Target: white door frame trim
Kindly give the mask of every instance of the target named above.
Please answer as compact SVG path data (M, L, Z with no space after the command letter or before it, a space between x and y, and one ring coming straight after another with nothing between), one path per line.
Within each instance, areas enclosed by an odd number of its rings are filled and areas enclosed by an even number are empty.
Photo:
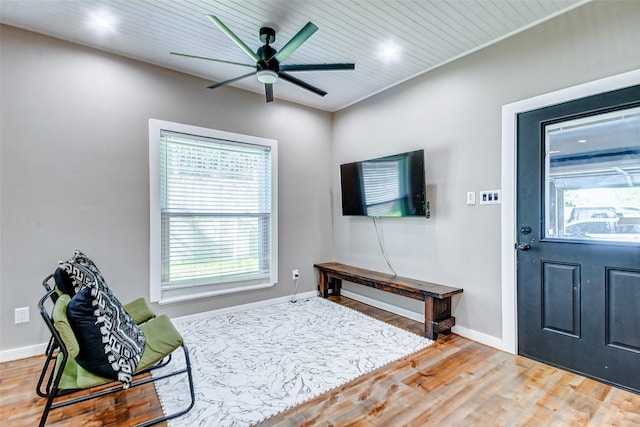
M502 301L502 337L500 349L517 355L517 315L516 292L516 256L515 245L517 241L516 222L516 122L519 113L528 111L600 93L640 84L640 69L586 83L504 105L502 109L502 173L501 182L502 194L501 217Z

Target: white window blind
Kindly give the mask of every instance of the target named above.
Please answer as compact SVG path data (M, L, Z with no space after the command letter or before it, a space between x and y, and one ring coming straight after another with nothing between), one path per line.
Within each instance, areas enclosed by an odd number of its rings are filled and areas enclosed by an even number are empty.
M273 267L272 168L272 150L270 145L262 145L176 132L162 129L160 133L159 171L160 239L160 300L186 299L194 295L208 295L275 283Z

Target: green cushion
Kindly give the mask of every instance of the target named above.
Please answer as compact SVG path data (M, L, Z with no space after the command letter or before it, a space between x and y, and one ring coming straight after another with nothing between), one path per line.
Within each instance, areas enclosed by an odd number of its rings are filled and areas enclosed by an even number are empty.
M141 297L129 303L124 305L124 308L136 324L140 325L141 324L155 317L155 313L151 309L146 300L146 299Z
M176 329L170 319L165 315L161 315L151 320L140 326L145 336L146 340L145 348L140 361L137 367L136 372L143 370L158 362L171 353L181 345L183 341L182 337Z
M60 294L53 308L52 317L54 321L54 326L60 335L64 344L68 351L71 358L75 358L79 353L79 345L77 340L68 320L66 310L71 298L68 294Z
M113 380L101 377L90 372L79 366L73 358L68 358L65 368L58 387L63 390L84 389L103 384L113 381ZM60 367L62 360L62 354L59 354L56 363L56 372Z
M169 318L165 315L161 315L150 320L140 326L146 340L145 348L140 361L135 372L139 372L155 364L170 354L181 345L183 341L181 336L174 326ZM77 364L73 358L68 358L59 386L60 389L84 389L111 382L112 380L96 375L86 370ZM62 356L59 354L56 366L56 371L60 367Z

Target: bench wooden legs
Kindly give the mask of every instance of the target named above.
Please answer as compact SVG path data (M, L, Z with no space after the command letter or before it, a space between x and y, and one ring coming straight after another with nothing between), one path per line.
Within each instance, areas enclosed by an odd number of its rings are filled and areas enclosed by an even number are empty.
M329 283L330 286L332 290L334 296L340 296L341 294L342 280L337 278L330 278Z
M449 334L451 331L451 327L455 325L455 317L451 317L451 298L448 297L441 299L426 296L425 301L425 316L424 333L425 337L437 341L438 333Z
M328 298L329 295L328 290L329 282L328 284L329 279L327 275L323 272L320 272L319 277L319 289L320 295L324 298Z
M340 296L341 294L342 280L334 277L330 277L326 274L320 271L319 280L319 287L320 295L324 298L328 298L329 294L329 289L332 289L332 296Z

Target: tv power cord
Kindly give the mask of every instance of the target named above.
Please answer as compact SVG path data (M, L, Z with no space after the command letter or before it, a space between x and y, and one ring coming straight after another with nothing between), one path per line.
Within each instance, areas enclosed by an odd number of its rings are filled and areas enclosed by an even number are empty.
M295 297L299 290L300 281L300 277L301 276L297 275L294 280L295 286L293 291L290 297L290 303L307 302L310 300L309 298L295 299Z

